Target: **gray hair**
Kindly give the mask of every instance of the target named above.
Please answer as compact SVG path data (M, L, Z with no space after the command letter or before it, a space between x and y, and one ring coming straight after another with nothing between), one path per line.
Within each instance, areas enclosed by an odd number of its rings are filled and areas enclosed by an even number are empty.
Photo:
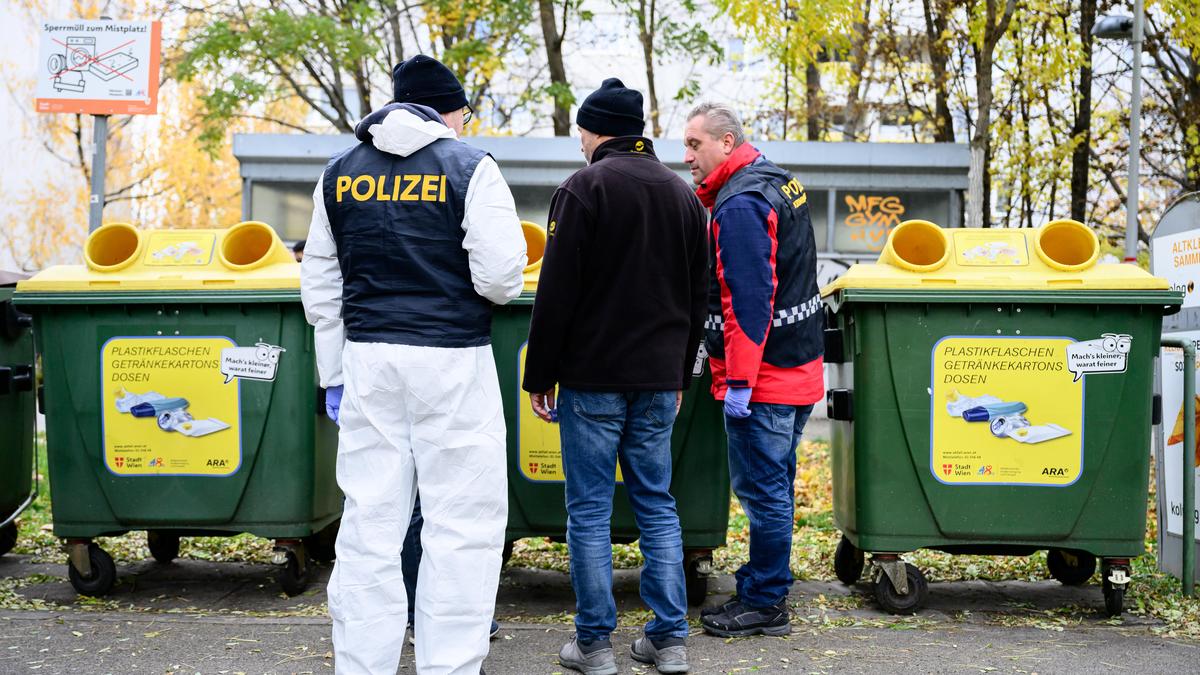
M741 123L736 113L730 106L720 103L706 102L698 105L688 114L687 121L699 116L705 116L705 130L713 139L720 139L726 134L732 134L735 148L745 142L745 134Z

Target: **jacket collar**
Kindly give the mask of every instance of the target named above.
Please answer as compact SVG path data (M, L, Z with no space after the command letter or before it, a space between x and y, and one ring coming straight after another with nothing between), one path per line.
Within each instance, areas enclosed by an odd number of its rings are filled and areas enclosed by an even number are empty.
M444 138L456 139L455 132L446 126L441 117L435 110L424 105L408 103L392 103L366 116L356 127L355 133L357 140L371 143L379 150L393 154L407 157L437 140Z
M760 157L761 153L749 143L744 143L736 149L702 181L697 191L697 195L705 206L710 209L715 205L719 191L735 173Z
M593 164L610 155L618 153L629 153L645 155L657 159L651 140L640 136L627 136L613 138L599 145L593 152L591 163Z

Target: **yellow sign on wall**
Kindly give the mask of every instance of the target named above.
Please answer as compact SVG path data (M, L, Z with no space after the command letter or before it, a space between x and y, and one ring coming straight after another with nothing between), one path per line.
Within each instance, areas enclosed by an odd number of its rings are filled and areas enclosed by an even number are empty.
M146 475L185 475L228 476L238 471L241 462L239 382L222 374L222 352L237 345L227 337L116 337L104 344L101 355L104 463L112 473L123 476Z
M519 472L528 480L539 482L561 482L565 480L562 463L562 452L558 424L548 423L536 416L532 410L529 393L519 389L517 427ZM527 347L527 343L520 347L518 358L518 383L523 381ZM623 482L619 463L616 470L616 482Z
M931 470L938 480L948 484L1069 486L1079 478L1083 465L1084 411L1084 381L1079 371L1080 345L1091 345L1060 337L945 337L934 346L932 355ZM1095 368L1087 372L1117 372Z

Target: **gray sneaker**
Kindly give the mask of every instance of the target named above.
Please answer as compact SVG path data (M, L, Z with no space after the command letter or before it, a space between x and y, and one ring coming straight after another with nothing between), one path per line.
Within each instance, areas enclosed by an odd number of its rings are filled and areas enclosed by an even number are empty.
M631 646L631 655L633 659L642 663L653 664L660 673L685 673L689 671L686 648L684 645L666 647L661 649L655 647L649 638L643 636L637 639Z
M561 665L567 668L581 672L587 675L616 675L618 671L612 648L607 647L585 654L577 643L577 637L573 636L570 641L563 646L559 653L559 660Z

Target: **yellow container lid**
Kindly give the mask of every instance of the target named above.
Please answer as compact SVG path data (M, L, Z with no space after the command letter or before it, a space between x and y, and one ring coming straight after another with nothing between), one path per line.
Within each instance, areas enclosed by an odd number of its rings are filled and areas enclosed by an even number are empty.
M70 292L192 290L300 290L300 266L269 225L255 221L246 221L226 229L140 230L127 223L109 223L94 231L88 238L84 248L85 265L66 265L51 267L18 284L17 292Z
M1168 282L1132 265L1116 264L1096 265L1100 252L1099 240L1091 229L1074 220L1055 220L1037 229L943 229L928 221L913 220L902 223L892 230L880 258L873 264L857 264L821 291L823 297L848 289L965 290L1022 290L1037 291L1060 290L1169 290Z
M521 224L527 247L527 264L523 271L523 291L535 293L537 289L544 252L548 241L547 231L539 225L528 221L522 221Z

